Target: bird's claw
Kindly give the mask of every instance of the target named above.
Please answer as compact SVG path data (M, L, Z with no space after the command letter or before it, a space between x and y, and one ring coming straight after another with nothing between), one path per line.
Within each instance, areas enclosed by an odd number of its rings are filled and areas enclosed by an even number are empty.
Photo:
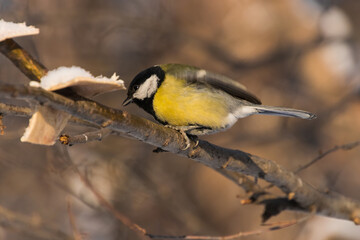
M188 149L189 148L191 144L190 145L190 140L188 136L187 135L184 130L180 129L180 131L178 128L178 130L181 134L185 140L185 144L186 144L185 148L180 149L183 150L183 151Z
M185 131L180 127L178 127L170 125L165 125L165 127L173 129L178 131L179 132L180 132L183 137L185 141L186 146L184 147L186 148L181 148L182 151L184 151L188 149L190 147L191 143L189 138ZM198 144L198 139L197 141L195 146L199 145Z
M195 143L194 147L197 147L199 144L199 140L197 139Z
M180 149L184 151L186 150L190 147L191 143L190 145L190 141L187 135L186 134L185 132L185 136L183 135L185 139L185 144L186 144L185 148Z

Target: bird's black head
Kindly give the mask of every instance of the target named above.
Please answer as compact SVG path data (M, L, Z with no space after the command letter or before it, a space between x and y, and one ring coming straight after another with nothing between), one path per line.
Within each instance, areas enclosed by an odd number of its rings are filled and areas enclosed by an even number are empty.
M153 97L161 83L163 82L165 77L165 73L163 69L159 66L153 66L137 74L130 84L128 90L127 97L123 103L124 107L125 106L133 102L148 112L152 113L153 112L152 108L152 103ZM147 106L150 104L151 106Z

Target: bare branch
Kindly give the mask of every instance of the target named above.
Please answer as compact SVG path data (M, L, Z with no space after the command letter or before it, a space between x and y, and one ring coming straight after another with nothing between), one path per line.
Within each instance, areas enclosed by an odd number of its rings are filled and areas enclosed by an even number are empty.
M0 103L0 112L5 115L12 115L24 117L30 117L33 112L31 108L26 107L22 107L14 105L2 103Z
M130 114L126 112L110 108L97 103L83 100L75 101L54 93L37 88L22 86L15 86L3 84L0 87L0 97L4 97L12 99L23 99L35 101L40 104L46 104L56 109L62 110L69 113L78 118L97 124L115 131L125 133L144 142L163 149L189 158L206 165L214 169L219 169L226 165L226 170L261 178L279 187L287 196L291 192L293 196L292 200L297 204L298 209L309 212L315 209L318 214L344 219L351 220L357 223L360 216L360 204L359 202L334 193L323 193L315 189L310 185L303 181L293 173L288 171L276 163L242 151L223 148L209 143L205 141L200 141L198 146L194 148L195 142L191 142L191 147L185 151L181 150L185 142L181 135L176 131L162 126L153 122Z
M215 170L235 183L239 186L243 188L246 193L252 193L259 192L263 192L263 189L256 183L247 176L245 174L237 172L227 170L224 168L217 168L219 169L215 169Z
M116 210L99 192L95 189L88 178L83 175L82 174L78 169L77 167L73 168L80 178L80 179L90 191L91 191L102 206L111 213L113 214L113 216L126 226L132 230L140 235L146 235L146 230L134 223L127 217L121 213Z
M83 238L78 230L74 215L73 216L72 207L70 196L69 198L68 196L67 201L67 210L69 217L70 224L72 228L73 232L74 239L77 240L83 240Z
M356 141L354 142L337 146L335 146L332 148L326 151L315 158L306 164L298 168L295 172L295 174L297 174L320 160L326 156L330 154L339 150L346 150L344 151L350 150L359 146L360 146L360 141Z
M12 39L6 39L8 40L1 41L0 44L0 52L4 54L7 57L30 79L35 81L39 81L41 77L45 75L47 71L47 69L42 64L37 61L30 55L19 45Z
M70 136L66 134L62 134L59 138L59 140L62 144L71 146L75 144L91 142L89 141L101 141L102 139L103 138L107 136L113 132L109 129L103 128L97 131L89 132L74 136Z
M302 166L300 166L296 171L295 169L294 173L297 174L306 169L317 162L322 159L326 156L339 150L346 150L344 151L351 150L359 146L360 145L360 141L356 141L354 142L337 146L335 146L332 148L318 155L318 156ZM270 184L263 189L269 189L273 187L274 185L272 184Z
M30 118L34 112L30 107L22 107L10 104L0 103L0 112L3 117L7 115L23 117L28 117ZM72 123L73 123L84 126L89 127L95 128L99 128L99 126L95 124L91 123L75 117L72 117L68 120Z

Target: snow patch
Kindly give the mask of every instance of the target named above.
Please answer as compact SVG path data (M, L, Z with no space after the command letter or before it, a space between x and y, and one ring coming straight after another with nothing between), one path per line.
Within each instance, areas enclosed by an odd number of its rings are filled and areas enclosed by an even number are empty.
M2 19L0 19L0 41L2 41L6 39L24 36L30 35L34 35L39 34L39 29L33 26L27 26L25 22L23 23L18 23L8 22Z
M80 95L86 97L90 97L107 92L118 90L125 89L124 81L122 80L114 73L110 78L102 76L102 75L95 77L89 72L77 66L67 67L62 67L49 71L45 76L41 78L40 87L44 88L45 90L52 91L58 90L63 88L70 87L76 92Z

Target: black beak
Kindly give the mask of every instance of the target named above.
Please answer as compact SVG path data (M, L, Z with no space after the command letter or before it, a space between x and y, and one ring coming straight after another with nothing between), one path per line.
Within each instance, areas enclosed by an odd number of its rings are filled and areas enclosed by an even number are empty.
M133 100L131 96L129 96L124 100L123 105L123 106L127 106L129 104L133 102Z

